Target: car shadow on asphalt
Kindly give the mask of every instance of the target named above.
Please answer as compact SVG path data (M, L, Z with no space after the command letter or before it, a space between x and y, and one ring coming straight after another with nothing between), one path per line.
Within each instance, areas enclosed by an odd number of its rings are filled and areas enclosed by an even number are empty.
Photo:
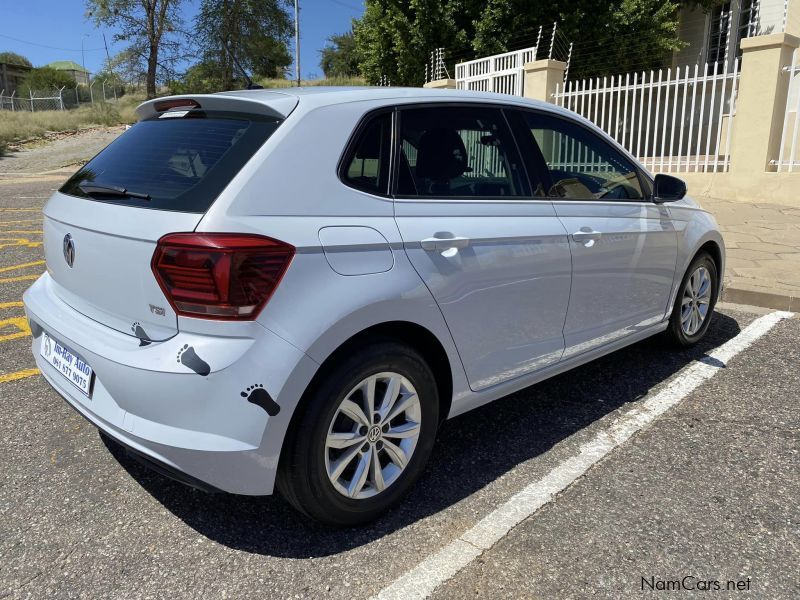
M666 349L659 335L511 395L446 422L440 431L434 451L424 475L401 505L370 526L345 530L329 528L312 522L295 512L280 496L256 497L206 493L192 489L150 471L129 457L111 440L107 444L113 455L133 478L168 510L202 535L233 549L278 557L303 558L326 556L362 546L448 507L481 489L519 464L542 455L558 443L626 404L639 401L652 388L668 379L692 361L708 359L707 353L737 335L740 330L737 320L717 312L705 337L695 348L681 351Z

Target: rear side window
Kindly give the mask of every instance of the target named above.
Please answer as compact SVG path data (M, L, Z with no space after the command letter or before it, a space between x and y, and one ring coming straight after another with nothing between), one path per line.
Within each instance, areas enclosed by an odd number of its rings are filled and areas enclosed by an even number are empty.
M61 187L62 193L94 200L153 209L199 213L205 212L232 179L278 127L280 120L258 115L195 110L170 116L169 112L137 123L88 163Z
M473 198L517 197L528 195L527 182L515 145L502 114L499 109L476 107L435 107L431 108L405 109L401 111L400 142L397 194L403 196L437 197L442 196Z
M389 160L391 136L391 114L387 112L374 117L362 128L350 150L343 162L341 175L343 182L352 187L374 194L388 194Z

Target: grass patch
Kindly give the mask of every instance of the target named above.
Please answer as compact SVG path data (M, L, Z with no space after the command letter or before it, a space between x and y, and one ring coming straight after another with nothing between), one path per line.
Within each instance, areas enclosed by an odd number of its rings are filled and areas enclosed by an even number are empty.
M338 77L333 78L310 80L302 80L302 86L306 86L310 87L317 86L363 86L367 85L365 79L356 77L352 78ZM285 79L278 79L267 78L256 81L265 88L287 88L296 86L295 80Z
M42 136L46 132L55 132L74 131L91 126L109 126L136 122L135 107L144 100L141 96L127 94L114 103L109 102L84 105L76 109L61 111L39 111L35 112L19 111L2 111L0 121L0 147L7 146L8 143Z

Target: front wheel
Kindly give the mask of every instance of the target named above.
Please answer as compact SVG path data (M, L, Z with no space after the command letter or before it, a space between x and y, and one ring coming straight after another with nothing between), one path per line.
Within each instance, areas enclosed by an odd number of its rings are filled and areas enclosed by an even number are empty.
M370 343L339 362L311 393L304 411L288 439L278 479L279 491L294 507L311 517L330 525L349 526L361 524L377 518L402 498L422 472L432 449L438 425L438 395L433 375L424 360L411 348L394 342Z
M697 343L705 334L710 324L719 289L717 268L715 263L709 254L702 252L695 257L685 274L678 292L666 334L674 344L680 347L688 347Z

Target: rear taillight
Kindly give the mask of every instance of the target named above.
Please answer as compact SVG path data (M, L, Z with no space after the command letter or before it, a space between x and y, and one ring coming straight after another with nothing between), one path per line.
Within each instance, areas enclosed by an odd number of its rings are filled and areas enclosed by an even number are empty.
M294 254L295 248L289 244L258 235L215 233L176 233L166 235L159 240L151 265L156 278L165 295L179 315L215 319L251 320L256 318L278 285Z

